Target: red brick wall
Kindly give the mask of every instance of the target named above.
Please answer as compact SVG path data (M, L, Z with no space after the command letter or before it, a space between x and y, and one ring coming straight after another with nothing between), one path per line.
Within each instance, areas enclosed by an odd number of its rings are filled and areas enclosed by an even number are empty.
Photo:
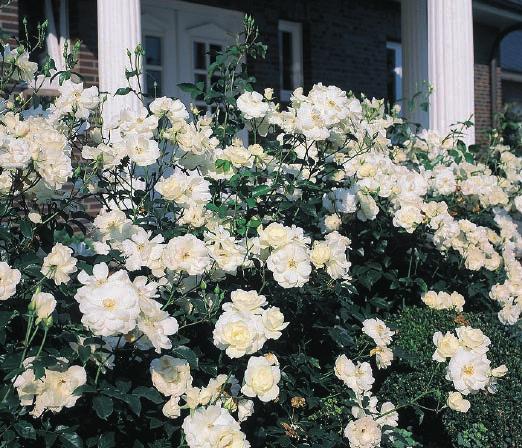
M18 0L12 0L7 6L3 6L0 10L0 27L2 31L10 36L17 38L19 34L19 19L18 4Z
M475 116L476 140L478 144L488 144L488 138L487 133L494 125L494 117L492 117L491 92L491 69L489 65L485 64L475 64L474 76L475 88ZM500 69L497 68L497 84L496 88L497 94L497 103L496 110L500 111L502 104Z

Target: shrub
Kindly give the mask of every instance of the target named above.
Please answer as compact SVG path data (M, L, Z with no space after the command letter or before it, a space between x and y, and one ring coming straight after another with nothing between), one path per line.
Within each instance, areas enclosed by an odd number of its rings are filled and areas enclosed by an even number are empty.
M0 447L221 447L338 447L347 443L354 448L415 446L422 434L411 415L431 399L438 406L427 415L436 431L443 423L455 443L491 443L490 431L485 433L496 409L486 391L498 386L500 398L511 400L518 375L508 332L488 318L494 312L503 325L516 327L521 310L520 281L520 170L522 162L507 146L495 145L486 164L462 142L459 128L446 137L427 130L414 134L395 109L386 114L383 101L358 98L334 86L315 85L308 93L296 88L287 108L277 103L273 89L257 92L245 61L265 54L252 18L245 17L245 29L232 46L217 54L208 74L211 84L189 83L179 86L213 113L206 115L174 98L147 98L132 82L141 75L142 47L129 54L128 84L113 94L144 99L138 110L125 109L111 118L103 108L112 95L73 81L78 44L67 57L67 69L56 73L51 59L39 67L30 61L27 40L12 48L3 42L0 78L5 107L0 110L0 397ZM410 307L421 302L432 308L469 311L469 321L491 335L492 344L476 328L453 339L450 364L466 362L450 381L443 378L443 363L431 367L432 333L456 327L450 311L427 311ZM14 93L30 85L36 90L49 75L59 81L60 94L48 108L35 107L34 97ZM472 393L467 416L440 414L448 390ZM457 394L451 405L463 412L469 401ZM499 428L508 428L509 421L496 416ZM248 130L249 142L239 139Z

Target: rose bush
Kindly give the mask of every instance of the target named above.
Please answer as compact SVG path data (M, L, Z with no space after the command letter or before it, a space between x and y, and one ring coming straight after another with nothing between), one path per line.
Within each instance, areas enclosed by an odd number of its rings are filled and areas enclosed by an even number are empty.
M184 84L179 87L213 108L207 115L173 98L147 98L130 83L115 94L140 96L143 106L108 117L102 112L110 96L94 87L85 88L73 71L75 52L66 55L68 69L56 74L49 59L40 68L29 60L29 42L3 46L0 87L4 96L0 121L0 321L2 388L0 446L145 447L349 446L357 448L418 446L418 442L444 446L446 434L456 446L475 439L495 440L488 431L491 394L503 394L522 378L503 346L518 337L522 293L521 184L522 159L496 139L485 154L463 144L459 127L446 138L428 130L416 132L382 101L357 97L336 87L317 84L308 92L296 88L287 106L276 103L273 90L254 91L254 79L248 74L246 59L261 57L266 52L251 18L246 17L244 31L235 44L217 55L208 70L213 85ZM60 95L46 107L35 106L35 96L16 92L22 80L36 90L49 75L59 79ZM129 54L128 80L141 77L142 49ZM469 413L479 435L455 436L465 430L460 415ZM426 413L437 431L426 431L420 417ZM503 415L514 416L517 411L506 405ZM495 313L496 325L481 326ZM422 325L426 313L436 317ZM245 128L249 139L238 137Z

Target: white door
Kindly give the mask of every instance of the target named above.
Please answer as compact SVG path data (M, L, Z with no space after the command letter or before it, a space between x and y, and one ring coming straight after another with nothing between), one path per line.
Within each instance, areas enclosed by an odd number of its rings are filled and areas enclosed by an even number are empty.
M188 104L191 100L190 96L180 90L176 85L186 82L194 83L201 82L208 84L207 69L215 53L234 41L235 34L242 30L243 12L172 0L142 0L142 26L143 42L146 53L144 62L145 80L145 90L149 93L158 96L167 96L178 97ZM207 108L203 103L198 103L199 108Z

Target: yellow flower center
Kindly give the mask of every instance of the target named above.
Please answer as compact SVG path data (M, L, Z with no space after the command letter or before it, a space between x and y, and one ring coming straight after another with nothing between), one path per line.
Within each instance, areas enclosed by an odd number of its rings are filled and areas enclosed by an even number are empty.
M112 310L115 308L116 304L116 300L112 298L104 298L102 302L103 307L107 310Z
M474 366L472 365L466 365L465 367L464 365L463 372L464 374L470 376L474 374Z
M294 269L297 267L297 264L295 260L291 258L291 259L288 260L288 267Z

